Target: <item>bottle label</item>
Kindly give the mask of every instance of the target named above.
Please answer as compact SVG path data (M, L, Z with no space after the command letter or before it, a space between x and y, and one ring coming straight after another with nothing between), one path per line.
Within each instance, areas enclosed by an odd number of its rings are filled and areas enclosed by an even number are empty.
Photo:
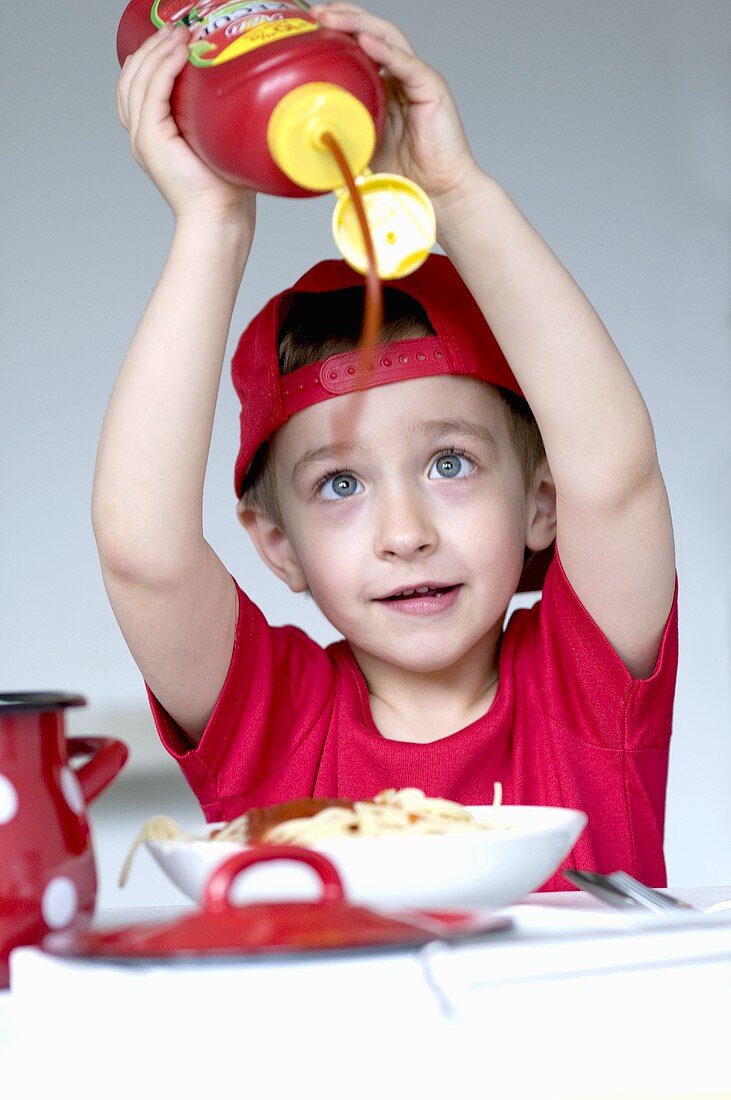
M185 25L190 29L190 62L197 67L210 67L219 65L283 38L316 30L318 25L295 0L272 0L256 3L237 3L203 2L185 6L178 0L154 0L151 11L151 21L159 27L170 21Z

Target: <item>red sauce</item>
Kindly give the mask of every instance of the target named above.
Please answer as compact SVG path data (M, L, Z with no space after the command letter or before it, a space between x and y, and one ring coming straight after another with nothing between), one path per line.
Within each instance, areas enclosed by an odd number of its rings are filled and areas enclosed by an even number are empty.
M247 838L249 843L266 843L267 832L284 821L301 818L309 818L330 807L353 808L354 802L343 799L317 799L307 797L262 808L252 808L246 813L247 825Z

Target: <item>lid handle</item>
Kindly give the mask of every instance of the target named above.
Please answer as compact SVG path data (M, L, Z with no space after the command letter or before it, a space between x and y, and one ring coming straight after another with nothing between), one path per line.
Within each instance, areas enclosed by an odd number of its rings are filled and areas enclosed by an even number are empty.
M317 873L324 887L319 901L345 901L345 896L341 878L333 863L321 853L301 847L282 845L272 845L253 848L237 854L228 859L213 872L207 883L203 899L203 908L209 914L221 914L232 908L229 895L234 881L241 872L258 863L275 860L288 860L307 864Z

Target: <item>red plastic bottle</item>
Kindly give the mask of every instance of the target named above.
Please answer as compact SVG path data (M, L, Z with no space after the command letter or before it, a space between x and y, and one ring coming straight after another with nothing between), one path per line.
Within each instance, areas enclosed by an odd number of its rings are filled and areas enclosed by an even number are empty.
M309 197L340 187L343 179L319 136L326 131L336 136L355 176L367 166L382 131L386 107L386 90L377 68L351 36L321 27L296 0L275 0L259 3L183 3L179 0L131 0L122 15L116 39L120 64L164 23L184 23L191 29L190 58L175 84L170 104L179 129L194 151L222 176L260 192L287 197Z

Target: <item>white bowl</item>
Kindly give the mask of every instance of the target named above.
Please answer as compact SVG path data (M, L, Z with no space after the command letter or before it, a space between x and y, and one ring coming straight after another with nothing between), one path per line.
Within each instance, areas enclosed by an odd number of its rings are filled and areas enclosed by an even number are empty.
M496 824L495 830L439 835L405 835L369 838L336 838L311 846L331 859L340 873L348 899L355 903L384 907L443 908L508 906L539 887L552 875L570 851L589 819L583 812L564 808L521 806L469 806L469 810L478 821ZM247 848L240 843L199 840L149 840L144 844L173 883L187 896L200 904L210 873L232 855ZM276 861L253 867L240 874L231 891L232 900L239 904L253 901L307 899L319 896L319 882L311 868L289 861ZM212 824L184 830L188 832L208 832L220 826Z

